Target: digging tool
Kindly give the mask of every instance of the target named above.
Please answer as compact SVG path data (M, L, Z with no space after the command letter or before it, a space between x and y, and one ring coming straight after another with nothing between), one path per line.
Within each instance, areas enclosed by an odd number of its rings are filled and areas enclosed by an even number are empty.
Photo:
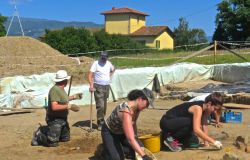
M90 111L90 131L91 133L93 129L92 128L92 115L93 101L93 91L91 91L91 98Z
M70 79L69 87L68 92L68 96L70 96L70 92L72 83L73 76L71 76Z

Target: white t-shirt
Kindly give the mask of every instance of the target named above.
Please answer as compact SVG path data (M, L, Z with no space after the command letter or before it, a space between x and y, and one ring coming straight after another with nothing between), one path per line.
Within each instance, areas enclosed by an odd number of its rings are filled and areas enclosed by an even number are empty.
M89 71L94 73L94 83L101 85L109 85L110 81L110 72L114 71L114 66L110 63L112 62L106 61L106 64L102 66L98 64L98 60L96 61L92 64L92 65L90 69L91 70Z

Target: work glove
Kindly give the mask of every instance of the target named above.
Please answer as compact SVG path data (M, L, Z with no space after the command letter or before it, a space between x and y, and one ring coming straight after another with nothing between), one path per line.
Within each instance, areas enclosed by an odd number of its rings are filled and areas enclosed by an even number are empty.
M152 158L147 155L144 155L142 158L142 160L154 160Z
M74 99L82 99L82 97L83 93L78 93L73 95Z
M222 143L219 141L215 141L214 144L215 147L219 149L222 149Z
M74 112L78 112L80 109L80 107L74 104L68 104L68 109L74 111Z

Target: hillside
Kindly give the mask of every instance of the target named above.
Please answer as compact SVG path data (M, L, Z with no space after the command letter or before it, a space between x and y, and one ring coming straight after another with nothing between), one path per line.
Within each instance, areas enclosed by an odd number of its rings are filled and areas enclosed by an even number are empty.
M103 26L102 24L98 24L91 22L64 22L60 21L43 19L26 18L20 17L23 28L25 36L29 36L35 38L39 37L45 33L45 29L51 29L49 30L58 29L62 29L62 28L71 26L79 28L83 27L88 28L103 28ZM18 21L19 20L15 17L11 26L9 34L11 36L21 35L21 30ZM4 24L6 31L7 31L10 21L12 17L9 17L7 21Z
M58 51L52 48L48 45L30 37L0 37L0 78L9 76L24 75L41 74L47 72L55 72L60 69L66 69L68 72L76 77L75 80L80 79L78 80L82 81L84 75L93 59L86 57L80 57L81 64L79 65L78 61L62 54Z

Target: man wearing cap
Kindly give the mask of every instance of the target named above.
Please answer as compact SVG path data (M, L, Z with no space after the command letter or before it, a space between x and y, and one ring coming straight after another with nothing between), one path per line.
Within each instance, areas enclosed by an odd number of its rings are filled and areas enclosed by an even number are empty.
M104 122L104 118L106 114L107 103L107 99L109 96L109 88L110 78L114 72L116 70L115 69L111 62L107 60L108 58L108 54L106 51L102 51L101 54L100 59L95 61L92 65L89 72L88 77L89 85L89 90L91 93L94 92L94 95L96 104L97 116L97 120L98 130L101 130L101 128Z
M56 76L54 80L55 81L55 85L50 89L48 96L48 106L46 114L46 118L47 126L43 126L39 127L37 131L34 132L33 137L31 144L32 145L34 146L41 145L49 147L53 147L58 146L58 142L65 142L70 140L70 130L69 125L67 119L68 114L68 110L76 111L80 110L78 106L73 104L69 104L70 99L71 100L80 99L82 98L82 93L80 93L70 96L68 96L64 89L66 86L70 77L65 70L61 70L57 71Z
M115 107L115 109L111 112L110 116L106 119L103 125L101 133L103 142L105 157L107 159L113 159L111 160L120 159L135 159L135 152L142 157L142 160L153 160L148 156L146 155L144 151L141 147L141 145L136 137L137 137L137 127L136 122L138 118L141 111L145 109L150 105L153 105L154 100L154 96L151 90L145 88L141 90L136 89L129 92L127 96L128 101L122 103Z

